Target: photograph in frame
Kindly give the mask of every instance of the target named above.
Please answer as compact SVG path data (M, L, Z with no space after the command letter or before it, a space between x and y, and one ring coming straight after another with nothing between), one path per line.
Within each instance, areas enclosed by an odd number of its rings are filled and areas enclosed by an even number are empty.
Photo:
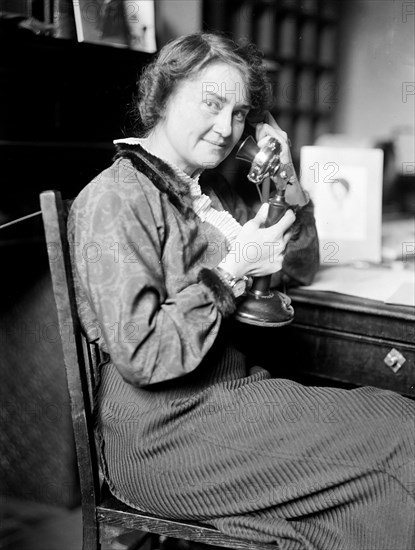
M123 0L73 0L77 38L79 42L84 42L128 48L128 32L125 15Z
M335 265L358 261L366 261L380 263L382 258L382 197L383 175L383 150L373 148L345 148L314 146L303 146L301 150L301 180L304 187L310 194L315 206L315 215L320 244L320 261L322 265Z
M154 0L73 0L77 37L78 41L128 48L152 53L156 51L155 20L155 11Z

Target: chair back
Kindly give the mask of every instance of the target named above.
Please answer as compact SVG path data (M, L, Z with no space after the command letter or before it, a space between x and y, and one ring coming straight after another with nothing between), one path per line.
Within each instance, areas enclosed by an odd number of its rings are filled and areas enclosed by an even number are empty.
M89 343L83 333L77 310L69 246L67 236L67 216L71 201L63 201L60 192L51 190L42 192L40 198L53 290L57 311L70 399L81 491L83 522L83 550L95 550L108 547L115 534L134 532L134 548L142 544L149 533L200 542L227 548L257 550L277 550L276 546L248 541L224 534L214 528L200 524L171 520L139 512L118 501L110 495L105 496L106 485L100 486L99 466L95 444L93 418L93 395L96 369L101 359L97 345ZM148 542L154 539L151 535Z
M100 496L100 481L93 423L93 395L96 367L100 360L98 346L89 343L83 334L77 310L69 246L67 236L67 217L71 201L63 201L59 191L49 190L39 194L54 297L56 305L58 320L71 407L71 411L79 474L84 529L96 529L96 509ZM92 533L84 533L84 539L96 535Z

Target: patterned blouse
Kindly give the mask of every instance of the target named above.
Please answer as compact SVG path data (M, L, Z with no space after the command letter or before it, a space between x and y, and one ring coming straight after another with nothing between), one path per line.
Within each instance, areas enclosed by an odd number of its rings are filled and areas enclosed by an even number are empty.
M85 187L75 200L69 214L68 225L80 317L89 339L98 342L103 350L109 353L113 362L126 381L139 387L179 377L193 371L200 363L213 344L223 318L231 314L236 306L231 292L211 270L227 254L229 245L225 236L219 229L195 213L190 186L165 162L147 152L138 144L120 144L115 162ZM295 284L309 284L318 268L318 246L312 207L310 202L297 216L295 235L287 247L283 268L285 278ZM242 225L252 214L223 178L207 171L200 178L201 192L210 199L212 208L219 212L226 209Z

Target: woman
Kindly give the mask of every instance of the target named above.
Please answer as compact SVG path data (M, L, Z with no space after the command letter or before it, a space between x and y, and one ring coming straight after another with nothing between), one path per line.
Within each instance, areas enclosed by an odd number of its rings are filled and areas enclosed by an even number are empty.
M261 228L268 210L264 205L249 222L248 213L224 181L206 168L216 168L240 139L246 120L263 120L267 103L267 81L260 57L253 47L240 47L225 38L201 33L177 39L163 48L140 80L139 110L142 137L121 140L115 163L79 193L68 217L80 316L90 340L96 340L107 354L97 392L97 428L101 443L102 468L113 494L137 509L175 519L206 521L226 533L279 544L280 549L401 549L413 548L413 497L410 494L413 435L409 427L413 403L390 392L369 388L347 391L332 388L305 387L288 380L272 379L264 369L248 365L237 341L237 326L230 317L236 306L237 281L281 271L286 280L296 284L309 283L318 267L317 239L311 205L294 176L286 196L297 212L290 212L275 226ZM268 113L264 122L256 123L256 137L261 147L271 136L282 142L282 162L290 163L287 137ZM260 251L254 260L244 252L252 242ZM290 413L294 404L297 407L295 418Z

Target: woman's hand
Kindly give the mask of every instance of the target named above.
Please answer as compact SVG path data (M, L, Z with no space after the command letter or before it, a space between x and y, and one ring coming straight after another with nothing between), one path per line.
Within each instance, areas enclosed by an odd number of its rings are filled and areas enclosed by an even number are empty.
M282 148L281 157L281 162L284 164L292 164L292 160L287 133L281 129L271 114L268 111L265 116L265 121L262 123L258 123L255 130L256 134L256 140L259 147L262 148L270 138L276 138L280 143Z
M293 174L289 181L291 182L287 186L285 198L289 204L303 206L308 203L308 198L304 192L299 182L293 165L287 133L281 129L275 120L269 112L267 112L265 118L265 122L256 124L256 140L259 147L262 148L270 138L274 138L278 140L282 148L281 156L280 157L282 164L288 165L292 168Z
M289 229L295 220L295 214L291 209L286 212L279 222L267 228L260 227L266 222L269 205L263 204L254 218L244 224L237 238L234 242L231 250L219 265L229 273L237 277L250 276L254 277L268 275L277 272L282 268L283 254L291 235Z

